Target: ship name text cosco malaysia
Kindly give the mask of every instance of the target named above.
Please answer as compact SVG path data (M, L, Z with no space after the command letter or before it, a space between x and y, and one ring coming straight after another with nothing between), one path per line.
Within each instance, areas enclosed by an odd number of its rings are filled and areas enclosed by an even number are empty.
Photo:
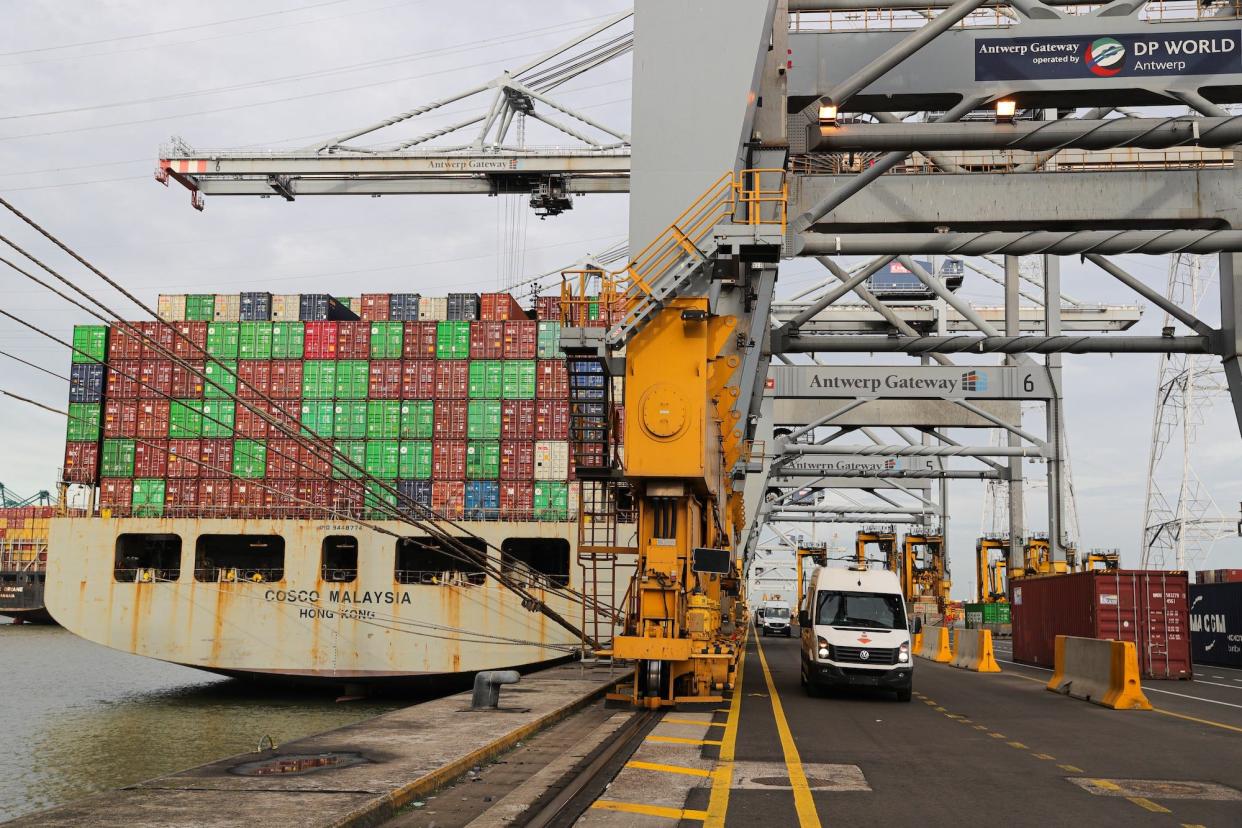
M391 591L357 591L333 589L326 592L327 602L339 605L349 605L334 610L313 606L301 606L298 613L300 618L333 618L338 614L343 618L376 618L375 612L359 608L353 605L403 605L412 604L412 598L408 593ZM264 595L265 600L278 603L318 605L324 596L319 590L282 590L268 589Z

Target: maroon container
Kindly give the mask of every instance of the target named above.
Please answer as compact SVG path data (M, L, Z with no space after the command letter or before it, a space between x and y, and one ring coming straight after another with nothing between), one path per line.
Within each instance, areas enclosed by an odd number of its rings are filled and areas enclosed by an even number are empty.
M301 399L274 399L268 406L268 410L275 422L269 426L269 436L273 438L288 438L300 433Z
M1056 635L1062 635L1136 642L1142 675L1149 678L1190 679L1192 675L1188 605L1188 574L1150 570L1113 570L1021 579L1011 583L1014 660L1052 669Z
M401 398L408 400L425 400L434 399L436 390L437 364L434 360L417 359L419 360L406 360L402 362Z
M132 501L133 478L105 478L100 481L100 507L113 510L114 514L128 515Z
M206 517L224 516L230 510L232 502L232 484L228 478L204 478L199 481L198 488L198 495L199 507Z
M266 402L259 400L251 400L245 405L237 404L235 409L234 432L236 438L263 440L267 439L270 433L268 423L263 415L270 415L271 408Z
M1227 583L1242 582L1242 569L1217 569L1215 570L1201 570L1196 572L1196 583L1201 584L1220 584Z
M146 399L152 399L165 398L171 394L172 384L173 361L164 359L143 359L140 364L138 397Z
M501 440L535 440L535 430L536 400L502 400L501 405Z
M197 439L168 440L167 477L171 479L196 479L200 477L201 440Z
M170 402L165 398L155 400L140 400L137 407L135 436L147 440L167 438L169 430Z
M537 360L536 367L536 399L566 400L569 395L566 360L558 359Z
M135 456L134 473L135 478L167 478L167 439L151 440L137 439L134 451Z
M276 360L271 363L271 397L278 399L296 399L301 397L302 393L303 369L303 362L299 360Z
M433 479L437 481L464 481L466 468L466 457L467 443L463 440L451 440L437 439L433 444L433 456L432 471Z
M171 395L178 399L201 399L204 395L204 382L203 375L205 362L200 360L187 360L185 365L174 363L172 372Z
M396 400L401 398L402 392L402 375L403 365L401 360L376 360L369 363L369 374L368 395L370 399Z
M108 362L113 363L119 360L135 360L141 358L142 347L140 338L132 335L120 327L113 327L109 332L107 354Z
M480 320L500 320L525 319L529 316L509 293L485 293L480 296Z
M337 359L338 329L339 322L329 321L309 321L304 324L304 358L316 360Z
M110 364L107 371L105 398L114 400L125 399L137 399L139 395L137 378L140 372L141 361L128 359L118 361Z
M499 505L501 518L513 520L531 520L533 511L533 491L534 483L530 481L501 481L499 488Z
M455 519L461 518L464 512L465 498L465 485L463 481L438 479L432 483L432 510L445 517Z
M534 359L537 354L537 341L538 331L536 321L517 320L504 322L504 342L503 359Z
M311 441L300 446L298 456L298 478L313 483L317 481L324 481L331 478L334 452L331 447L317 441Z
M260 481L235 479L232 482L232 506L248 514L254 514L263 510L265 503L265 483Z
M288 518L301 517L309 507L299 503L298 492L298 481L293 479L269 479L262 480L264 486L263 493L263 505L265 511L277 516Z
M403 358L407 360L435 360L437 353L437 323L433 321L420 322L408 321L404 323L403 340Z
M470 342L469 355L471 359L486 359L493 360L502 358L504 351L504 337L505 323L501 321L473 321L469 323L470 333Z
M298 480L296 489L299 502L299 509L304 510L306 514L311 514L316 517L326 517L326 510L332 503L335 493L335 486L328 482L305 480Z
M440 440L465 440L468 436L468 400L436 400L434 407L434 438Z
M174 343L177 338L176 333L171 324L161 321L140 323L143 336L141 356L142 360L156 360L171 359L171 355L174 351Z
M387 321L390 317L390 294L384 293L380 294L363 294L361 298L361 307L359 313L362 320L371 321Z
M540 399L535 401L534 432L534 440L554 440L563 441L569 439L569 414L570 408L568 400L558 400Z
M540 296L535 298L535 305L536 315L539 320L546 321L562 321L560 301L559 296Z
M99 442L81 442L75 441L66 443L63 471L63 479L68 482L85 483L94 483L98 478Z
M297 440L286 438L269 440L267 444L265 476L270 479L280 479L293 480L300 476L299 456L301 451Z
M173 343L173 353L178 357L202 360L205 356L206 340L208 323L204 321L185 321L173 323L173 327L179 335L175 336Z
M201 439L200 448L200 476L206 478L226 478L231 476L233 455L233 440L225 438Z
M329 487L334 491L330 505L334 510L352 513L360 512L364 504L365 490L362 481L350 480L339 480Z
M344 321L336 323L338 327L337 350L336 359L366 360L370 358L370 336L371 326L369 322L359 321Z
M199 481L195 479L168 479L165 484L165 516L193 516L198 514L199 494Z
M453 399L464 400L468 398L469 378L469 363L465 360L441 360L436 362L436 399Z
M238 379L236 392L238 397L242 399L257 399L271 396L272 370L272 362L264 360L242 360L237 363L237 371Z
M527 440L505 440L500 443L500 466L499 477L503 480L532 480L534 476L534 442Z
M132 438L136 436L137 422L138 401L120 399L114 400L110 399L103 402L102 417L102 426L103 436L107 438Z

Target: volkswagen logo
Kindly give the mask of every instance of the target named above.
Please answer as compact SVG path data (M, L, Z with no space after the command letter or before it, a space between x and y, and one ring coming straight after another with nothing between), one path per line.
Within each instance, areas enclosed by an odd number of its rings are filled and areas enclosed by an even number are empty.
M869 659L869 653L866 649L860 651L860 659L865 661Z

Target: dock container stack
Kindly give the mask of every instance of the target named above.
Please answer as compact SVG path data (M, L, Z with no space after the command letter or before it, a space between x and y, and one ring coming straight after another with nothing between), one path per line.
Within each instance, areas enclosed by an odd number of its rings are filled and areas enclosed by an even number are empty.
M1218 580L1203 580L1204 572L1199 572L1199 582L1190 587L1190 605L1189 620L1193 659L1196 664L1211 664L1242 669L1242 570L1215 570L1217 572L1238 574Z

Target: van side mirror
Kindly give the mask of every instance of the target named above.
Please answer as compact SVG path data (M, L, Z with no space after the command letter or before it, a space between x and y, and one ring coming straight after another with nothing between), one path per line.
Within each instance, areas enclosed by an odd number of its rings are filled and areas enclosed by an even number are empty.
M805 610L800 610L798 614L798 623L800 627L806 627L810 626L809 612Z

